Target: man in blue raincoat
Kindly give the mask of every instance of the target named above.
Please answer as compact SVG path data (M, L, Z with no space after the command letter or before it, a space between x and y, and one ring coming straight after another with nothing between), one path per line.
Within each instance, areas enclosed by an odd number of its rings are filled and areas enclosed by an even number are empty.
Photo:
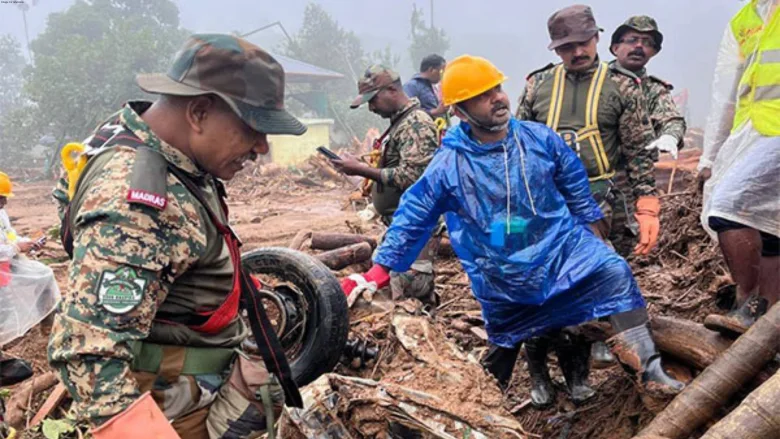
M650 334L646 306L627 263L594 234L590 226L603 216L589 189L586 171L574 152L552 130L539 123L518 121L511 117L508 98L500 86L507 78L488 60L466 55L454 59L446 68L442 85L443 98L463 122L450 129L424 174L405 194L374 260L375 265L364 275L352 275L341 282L346 295L379 289L389 282L388 271L406 271L426 242L440 215L444 213L452 245L471 281L472 290L481 305L491 348L483 362L503 387L508 384L522 342L532 337L545 336L602 317L609 317L617 335L607 341L617 358L642 384L653 382L670 391L679 391L684 385L668 376L661 367L661 359ZM574 401L587 396L587 371L575 370L587 362L590 346L583 339L567 337L570 346L561 365ZM553 387L545 368L543 376L532 376L532 399L538 407L552 402Z

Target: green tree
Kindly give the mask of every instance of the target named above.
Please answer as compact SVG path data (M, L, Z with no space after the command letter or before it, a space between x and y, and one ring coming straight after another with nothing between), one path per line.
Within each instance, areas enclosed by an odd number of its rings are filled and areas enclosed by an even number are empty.
M411 26L410 37L411 42L409 48L409 53L412 65L416 70L424 57L431 54L437 54L443 56L450 47L450 42L445 32L440 28L427 25L424 20L424 12L414 4L410 22Z
M25 58L22 54L19 42L10 35L1 35L0 40L0 75L0 115L19 104L23 81L23 70L26 64Z
M299 60L343 74L346 79L330 81L317 86L329 96L331 114L341 128L345 129L350 136L362 137L370 126L379 127L384 124L379 118L363 108L356 110L350 110L349 105L357 94L357 81L371 62L397 63L398 57L393 55L389 48L369 54L365 52L360 40L353 32L345 29L321 6L315 3L309 3L305 9L303 23L298 33L292 36L291 40L282 45L281 51L286 55Z
M4 166L8 166L12 163L19 163L21 157L30 149L26 147L30 138L39 138L35 125L33 106L23 98L22 92L24 80L24 70L27 62L22 54L19 42L9 35L0 37L0 87L0 156L3 160Z
M397 71L399 64L401 60L400 56L392 51L389 45L384 48L385 49L376 50L369 56L371 63L376 63L384 65Z
M31 44L35 59L35 66L29 69L25 78L24 98L31 106L19 110L22 114L13 115L17 119L30 118L35 124L33 131L54 136L57 147L70 140L82 140L101 121L115 111L127 100L144 97L133 81L137 73L165 71L172 56L185 39L187 32L179 27L178 7L170 0L79 0L64 12L50 14L46 28ZM56 161L59 149L54 147L50 154L50 165ZM25 138L28 146L34 145L39 138Z

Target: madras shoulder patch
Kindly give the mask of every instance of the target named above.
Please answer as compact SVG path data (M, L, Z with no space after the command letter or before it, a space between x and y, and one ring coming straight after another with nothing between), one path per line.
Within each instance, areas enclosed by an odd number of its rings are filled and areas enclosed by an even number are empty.
M126 267L121 267L114 271L106 270L102 272L99 283L97 284L98 294L98 304L111 313L120 314L124 314L130 311L140 304L147 284L147 280L138 276L134 269Z

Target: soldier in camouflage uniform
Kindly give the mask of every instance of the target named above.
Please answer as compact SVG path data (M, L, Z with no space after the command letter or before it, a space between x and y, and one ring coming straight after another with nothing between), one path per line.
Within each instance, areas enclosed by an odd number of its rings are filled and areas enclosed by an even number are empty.
M156 102L131 101L99 127L85 142L88 159L71 199L68 192L69 181L61 180L54 193L73 243L68 291L56 316L48 349L50 365L57 371L73 399L76 418L93 426L94 438L137 437L141 430L151 434L159 424L129 425L151 390L158 419L186 439L259 437L280 413L285 397L285 380L269 373L261 360L237 349L249 332L238 315L240 256L236 237L229 230L221 180L230 180L246 161L268 152L267 134L302 134L307 128L283 109L284 73L280 64L265 51L233 35L192 35L177 55L168 74L141 74L136 80L144 91L162 95Z
M390 121L390 126L380 137L375 145L381 154L377 167L371 167L357 160L347 158L333 162L338 169L348 175L357 175L373 180L372 196L373 205L388 227L391 223L402 194L422 175L438 146L438 137L436 127L431 117L421 109L418 98L409 98L404 92L399 75L390 69L380 65L371 65L357 84L359 95L350 107L354 109L368 102L369 110ZM435 304L433 260L438 249L439 237L433 236L409 271L404 273L391 273L391 289L393 298L415 297L427 303Z
M616 64L610 65L599 60L597 49L600 30L589 6L575 5L556 12L547 20L551 41L547 49L555 50L564 62L556 65L550 64L529 74L524 92L520 99L516 118L544 123L560 134L581 159L588 173L590 188L604 215L604 219L595 225L594 231L609 243L622 257L628 257L632 251L646 255L654 246L658 235L660 206L655 186L654 165L657 155L654 144L655 134L642 87L634 74ZM525 345L532 377L546 377L546 351L556 340L542 337L528 340ZM593 357L599 363L611 363L615 360L603 342L593 343ZM587 366L578 368L581 382L587 379ZM549 388L548 380L540 378L538 389ZM576 364L589 362L586 358L572 360ZM575 344L584 343L581 337L573 336ZM642 235L639 244L635 243L637 234Z
M519 101L518 119L545 123L559 133L568 144L577 151L588 172L592 193L602 208L606 218L598 225L600 234L611 242L616 251L624 257L630 255L640 228L634 220L635 204L639 199L649 200L649 206L641 208L651 217L658 202L653 167L657 151L646 148L656 139L643 91L632 73L615 65L610 66L599 60L596 50L599 29L588 6L575 5L557 12L550 17L548 26L552 42L547 48L555 50L564 62L556 65L550 64L528 75L525 90ZM655 244L655 239L647 239L636 246L636 251L646 254ZM658 232L648 231L649 237Z
M648 74L645 65L662 49L663 35L659 32L657 24L653 18L646 16L633 16L615 30L611 39L610 52L617 57L609 65L632 72L641 84L645 94L647 106L657 139L653 144L658 150L670 153L676 160L679 147L683 148L683 140L686 128L686 123L673 100L671 92L673 88L671 84L655 76Z

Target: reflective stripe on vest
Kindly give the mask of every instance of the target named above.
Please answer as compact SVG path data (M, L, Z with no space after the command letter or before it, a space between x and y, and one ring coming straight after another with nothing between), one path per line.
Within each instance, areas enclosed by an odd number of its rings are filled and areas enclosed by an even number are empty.
M588 179L592 182L612 178L616 173L611 167L603 142L598 125L598 115L599 99L608 71L608 64L601 61L591 80L589 87L585 105L586 105L585 122L584 127L576 132L576 138L573 143L578 156L580 155L579 142L587 141L591 146L599 174ZM557 132L563 104L565 85L565 71L563 65L559 65L554 69L554 74L550 106L546 122L547 126Z
M752 121L755 129L760 133L767 136L780 136L780 120L777 116L780 112L780 17L775 8L765 23L758 14L754 0L735 15L730 24L732 32L739 45L740 54L745 66L737 91L737 104L732 128L732 132L743 126L748 120Z

